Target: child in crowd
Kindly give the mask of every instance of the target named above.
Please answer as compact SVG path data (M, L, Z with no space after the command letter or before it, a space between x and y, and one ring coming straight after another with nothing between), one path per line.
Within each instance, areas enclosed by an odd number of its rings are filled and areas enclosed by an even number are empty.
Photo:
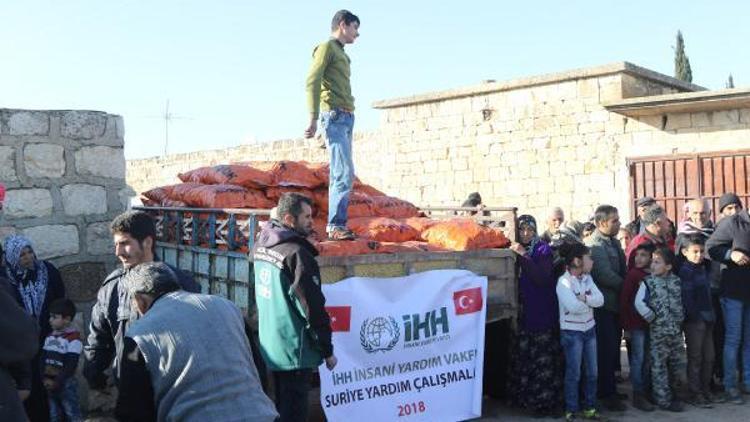
M595 407L597 383L597 356L596 335L593 308L602 306L604 301L603 295L595 285L589 273L593 264L587 247L578 243L565 243L560 246L559 252L567 270L557 281L556 292L558 297L561 332L561 341L564 351L566 365L564 386L565 406L565 420L574 420L580 411L579 390L582 361L585 371L585 378L583 390L584 395L583 418L596 420L601 418Z
M648 328L648 324L636 311L634 306L636 294L643 280L649 275L648 271L651 263L651 257L655 247L651 244L641 244L635 250L634 266L628 270L622 288L620 298L620 321L629 339L629 353L630 379L633 389L633 407L645 411L653 411L654 407L646 398L645 392L646 382L646 372L644 366Z
M596 228L595 224L591 222L586 222L582 224L582 231L581 238L584 239L588 238L589 236L595 232Z
M49 305L51 333L45 340L42 352L42 365L43 383L48 392L50 419L53 422L65 420L73 422L83 421L80 410L77 384L75 373L82 347L79 332L71 324L77 309L71 300L62 298L54 301Z
M710 408L712 402L721 401L718 397L713 396L710 391L710 384L712 376L715 354L713 342L713 329L716 318L711 301L711 283L710 276L704 261L705 237L699 234L693 234L683 237L681 244L682 248L680 252L685 259L679 270L679 276L682 282L682 298L685 315L684 331L687 348L687 369L689 393L689 402L698 407L705 407Z
M684 364L684 350L681 326L684 318L680 277L672 273L675 257L673 252L667 247L659 247L652 253L651 274L644 279L637 292L635 302L636 311L649 323L649 354L651 361L652 392L654 400L660 408L675 412L684 411L684 406L675 395L670 387L676 384L679 370Z

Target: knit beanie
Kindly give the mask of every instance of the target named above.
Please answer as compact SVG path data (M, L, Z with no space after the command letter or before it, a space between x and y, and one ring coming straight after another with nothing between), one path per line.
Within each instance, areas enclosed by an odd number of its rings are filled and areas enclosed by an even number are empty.
M742 208L742 204L739 197L733 193L725 193L720 197L719 204L719 212L722 212L725 207L732 204L735 204Z

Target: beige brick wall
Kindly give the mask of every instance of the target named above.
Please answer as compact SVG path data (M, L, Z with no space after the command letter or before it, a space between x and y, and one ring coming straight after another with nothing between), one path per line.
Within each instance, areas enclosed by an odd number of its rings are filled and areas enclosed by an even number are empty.
M626 72L578 72L573 76L548 81L543 78L531 79L528 84L475 92L444 98L424 99L399 106L388 105L382 112L379 131L357 135L354 144L356 170L359 177L386 192L421 205L458 205L470 192L479 191L487 204L498 206L517 206L522 213L530 213L542 218L550 206L561 206L573 219L586 220L598 204L609 203L619 207L626 218L629 214L629 178L626 160L634 157L750 148L750 109L666 115L666 123L660 116L635 119L607 111L603 104L625 98L676 93L687 89L662 77L651 77L647 72L643 75ZM291 140L241 147L128 162L128 183L138 192L159 184L175 182L177 172L202 165L246 160L285 159L327 160L325 153L311 141Z

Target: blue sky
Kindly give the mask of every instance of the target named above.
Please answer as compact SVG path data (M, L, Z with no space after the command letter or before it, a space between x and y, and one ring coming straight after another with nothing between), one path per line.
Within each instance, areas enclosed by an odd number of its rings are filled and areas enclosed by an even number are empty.
M170 154L300 136L307 123L304 82L313 46L328 37L331 16L338 8L347 8L361 17L360 39L346 49L352 59L353 89L358 109L355 130L371 130L378 126L379 112L370 106L376 100L470 85L485 79L503 80L625 60L667 74L672 74L674 37L678 29L683 30L696 84L721 89L731 71L737 86L750 86L750 56L745 52L750 35L750 2L730 1L697 2L675 1L541 1L537 2L471 1L276 1L102 1L5 1L0 4L0 108L59 109L94 109L122 115L125 120L127 158L161 155L164 149L164 122L160 118L168 98L175 116L188 118L170 124Z

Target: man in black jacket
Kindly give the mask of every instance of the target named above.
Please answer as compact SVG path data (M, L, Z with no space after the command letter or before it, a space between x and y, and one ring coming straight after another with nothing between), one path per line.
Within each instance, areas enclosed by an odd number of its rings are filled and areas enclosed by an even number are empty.
M131 308L131 296L123 284L123 278L131 268L141 263L155 261L156 226L152 218L146 213L139 211L128 211L115 218L110 228L114 238L115 252L122 265L105 279L97 295L97 301L92 310L88 343L84 349L85 360L83 371L91 389L101 390L106 387L106 378L105 371L118 361L123 351L123 337L130 324L139 318L136 311ZM194 282L190 275L173 268L183 290L196 293L200 292L200 285ZM118 377L118 371L116 366L114 371L115 381Z
M743 401L741 393L750 393L750 215L746 209L736 214L723 219L707 242L706 247L712 259L726 265L721 274L721 303L725 324L725 340L723 354L724 375L723 380L728 400L740 405ZM744 385L737 386L738 354L742 342L742 377Z

